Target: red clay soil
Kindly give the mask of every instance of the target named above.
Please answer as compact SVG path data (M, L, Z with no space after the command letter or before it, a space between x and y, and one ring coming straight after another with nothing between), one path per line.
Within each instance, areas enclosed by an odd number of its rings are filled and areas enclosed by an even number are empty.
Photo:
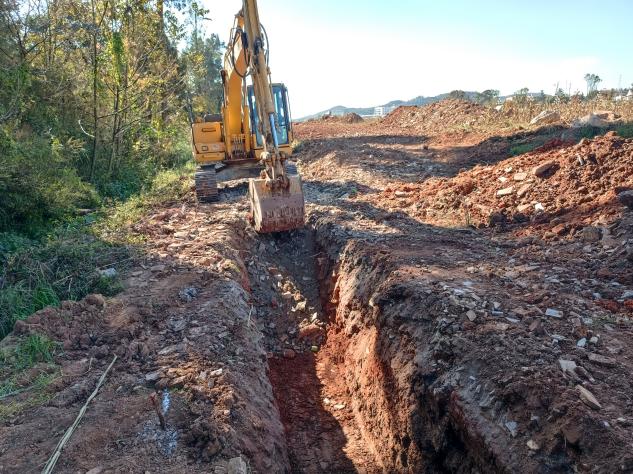
M388 188L373 201L401 210L425 222L458 225L473 225L477 227L517 223L548 224L558 236L577 230L594 221L599 213L606 221L621 213L622 207L617 194L633 187L633 140L620 138L611 132L591 140L583 140L576 145L556 140L532 152L502 161L492 166L477 166L448 179L432 179L420 184L407 184Z

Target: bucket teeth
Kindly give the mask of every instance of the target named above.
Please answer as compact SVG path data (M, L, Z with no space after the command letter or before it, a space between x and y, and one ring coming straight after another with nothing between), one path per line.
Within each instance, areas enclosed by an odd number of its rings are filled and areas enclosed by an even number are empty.
M290 184L287 190L272 190L268 189L263 179L251 179L249 185L249 195L253 222L255 230L260 233L278 232L287 231L303 227L305 222L304 201L301 180L298 175L288 176Z

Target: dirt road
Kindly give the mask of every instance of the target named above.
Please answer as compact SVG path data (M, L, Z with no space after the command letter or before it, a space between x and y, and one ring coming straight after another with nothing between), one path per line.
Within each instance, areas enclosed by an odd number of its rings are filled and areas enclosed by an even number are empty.
M115 353L121 358L59 460L57 472L302 472L306 473L477 472L633 472L632 308L633 217L625 193L633 187L631 141L608 136L578 145L563 127L490 133L456 130L449 112L433 132L391 120L380 123L313 122L296 126L302 144L296 156L304 180L308 217L306 229L288 234L257 236L248 226L244 183L227 183L218 205L198 205L192 200L157 210L136 225L134 231L145 238L144 257L127 276L126 291L110 301L97 296L34 314L1 344L9 347L20 335L44 333L64 346L55 359L60 369L45 401L15 412L0 423L0 472L39 472ZM496 195L516 173L527 173L521 184L534 183L526 195L531 208L517 220L517 193ZM527 155L509 158L512 146L551 143L560 141ZM161 429L149 397L155 392L166 409L166 429ZM577 207L582 185L590 187L594 206ZM536 165L559 159L542 177L530 174ZM568 158L595 156L573 171ZM28 391L1 403L28 401Z

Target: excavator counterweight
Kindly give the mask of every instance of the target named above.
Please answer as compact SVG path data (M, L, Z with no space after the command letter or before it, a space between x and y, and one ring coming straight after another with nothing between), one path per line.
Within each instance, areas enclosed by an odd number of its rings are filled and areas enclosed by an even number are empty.
M196 193L200 202L210 202L218 199L217 182L224 179L234 179L238 170L241 177L249 175L249 199L251 206L251 221L256 231L262 233L287 231L304 226L304 200L301 179L290 162L293 135L287 89L283 84L270 82L268 38L260 21L256 0L244 0L242 9L238 12L224 59L224 68L221 74L224 91L221 115L210 115L192 124L192 145L194 157L199 166L196 176Z

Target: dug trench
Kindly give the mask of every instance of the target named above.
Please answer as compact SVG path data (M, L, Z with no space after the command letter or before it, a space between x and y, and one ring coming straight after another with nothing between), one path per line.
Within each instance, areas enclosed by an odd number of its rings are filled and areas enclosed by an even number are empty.
M445 149L415 137L379 136L368 140L342 138L333 149L310 143L299 156L307 205L306 229L283 235L257 235L246 223L245 184L230 183L222 189L218 205L197 205L193 198L158 208L135 224L133 230L145 240L144 255L126 277L124 293L108 301L97 295L38 312L19 325L0 347L8 350L24 337L43 335L61 343L52 367L35 367L0 404L0 472L39 472L115 353L119 359L61 456L56 472L324 472L452 472L461 473L494 472L631 472L633 427L631 319L619 312L626 304L613 304L626 289L628 270L621 254L602 242L580 242L575 234L553 241L483 229L439 227L420 220L416 214L379 194L392 181L408 182L428 173L445 174ZM600 233L627 244L633 235L633 217L620 207L611 209L619 218ZM31 397L34 378L43 369L56 377L36 401ZM166 430L162 430L149 400L153 393L167 401Z

